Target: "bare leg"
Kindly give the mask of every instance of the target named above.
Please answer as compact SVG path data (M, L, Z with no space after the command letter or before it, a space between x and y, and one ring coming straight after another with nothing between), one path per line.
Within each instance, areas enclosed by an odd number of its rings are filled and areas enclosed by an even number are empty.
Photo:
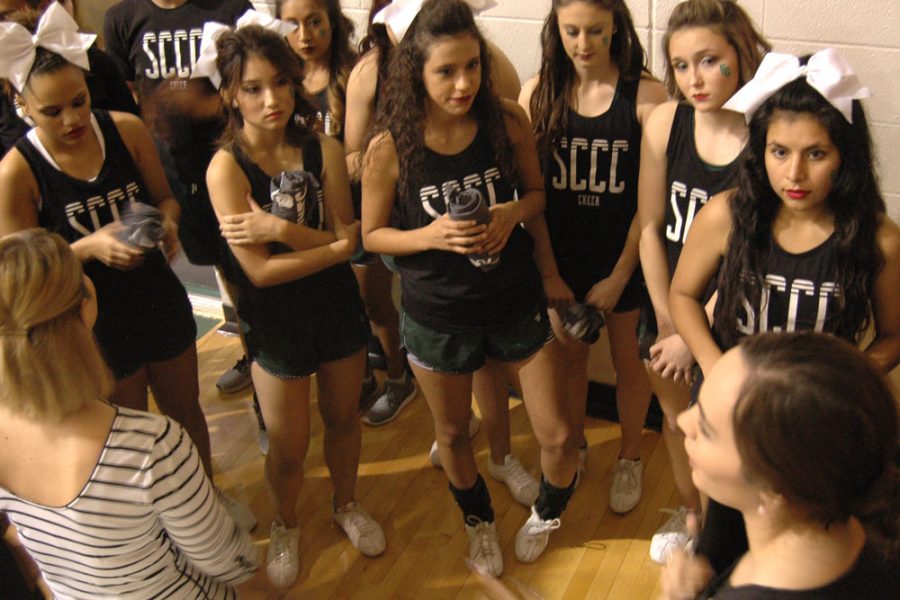
M566 401L576 441L576 447L581 448L586 446L584 434L588 388L588 380L587 369L590 352L590 346L569 336L564 329L560 315L553 308L549 312L552 327L563 357L559 366L566 385Z
M636 329L639 316L638 309L624 313L610 313L606 314L612 360L616 375L616 393L617 407L622 433L620 457L631 460L640 459L641 434L645 423L651 397L650 384L643 364L640 358Z
M353 500L359 462L361 442L361 427L358 415L358 400L365 371L366 351L362 349L349 357L320 365L317 374L318 406L325 426L324 439L324 455L335 490L333 500L335 508L344 506Z
M379 260L365 266L352 266L360 288L360 292L374 333L381 343L387 364L387 376L392 379L403 377L404 367L403 355L400 349L399 315L391 296L393 273Z
M280 379L267 373L255 363L251 367L252 377L267 427L270 447L265 463L265 468L270 496L276 508L276 512L288 529L297 527L296 503L303 483L303 463L309 446L310 434L310 415L309 410L310 378Z
M212 480L213 473L208 425L199 403L199 394L198 371L196 346L192 343L181 355L171 359L146 365L147 377L156 402L162 413L173 418L183 426L196 446L207 475Z
M502 368L495 362L489 359L485 365L473 374L472 384L476 401L480 410L489 444L492 463L502 465L506 456L511 453L510 444L510 426L508 402L509 398L505 375Z
M110 397L110 401L116 405L137 410L148 411L148 377L146 367L141 367L137 372L125 378L117 380L113 391Z
M544 478L554 487L566 489L572 484L575 476L577 457L576 433L567 409L562 371L559 367L563 360L563 355L558 343L555 339L526 360L515 363L505 363L510 378L517 374L522 387L524 403L541 450L541 464Z
M478 475L477 467L468 434L468 425L471 414L472 374L448 375L428 370L410 363L432 413L439 455L444 469L452 485L458 489L470 489L475 485Z
M653 390L657 397L665 416L665 421L662 433L668 452L675 482L681 498L681 505L694 510L700 509L700 495L693 482L689 462L684 446L684 434L675 422L678 414L687 409L690 399L690 387L662 377L648 367L647 371Z

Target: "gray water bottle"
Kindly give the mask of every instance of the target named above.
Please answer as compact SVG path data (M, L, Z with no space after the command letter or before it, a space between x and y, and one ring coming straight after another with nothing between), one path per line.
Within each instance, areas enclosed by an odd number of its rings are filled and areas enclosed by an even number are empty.
M318 187L318 183L313 175L305 171L295 170L291 171L285 171L273 177L270 184L270 197L272 201L270 213L281 218L297 224L307 224L308 212L315 206Z
M490 223L492 216L488 206L482 194L476 188L468 188L464 190L455 187L448 193L448 213L451 219L458 221L467 220L473 220L480 224L486 224ZM490 255L486 253L468 255L471 263L484 271L488 271L496 267L500 261L500 254Z
M119 219L123 226L118 235L119 239L146 252L157 248L160 242L165 239L166 233L162 224L163 220L163 215L157 208L140 202L126 202L119 209Z

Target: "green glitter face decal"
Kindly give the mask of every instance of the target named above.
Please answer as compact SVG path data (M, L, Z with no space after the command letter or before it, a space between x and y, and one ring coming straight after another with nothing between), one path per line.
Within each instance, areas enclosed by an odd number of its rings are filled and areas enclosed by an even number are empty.
M317 32L317 33L320 38L322 38L326 37L326 31L324 28L320 28Z
M720 70L721 74L725 77L730 77L732 72L728 65L723 63L724 64L720 64Z
M602 39L602 44L603 42L604 46L609 47L611 42L611 40L609 36L604 36Z
M835 170L830 173L830 178L832 183L833 183L837 180L838 176L838 172L839 171Z

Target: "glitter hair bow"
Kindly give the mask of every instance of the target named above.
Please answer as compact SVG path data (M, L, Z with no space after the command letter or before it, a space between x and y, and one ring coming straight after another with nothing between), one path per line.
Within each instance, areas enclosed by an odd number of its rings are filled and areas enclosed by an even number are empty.
M203 28L200 49L200 55L191 74L190 78L208 78L217 90L221 85L221 76L216 65L218 53L216 42L223 32L252 25L258 25L279 35L284 36L296 29L298 25L285 22L258 11L250 9L238 19L234 28L217 22L206 22Z
M426 0L393 0L393 2L387 5L374 16L372 20L373 24L383 24L392 30L398 41L402 40ZM475 15L494 7L498 3L493 0L465 0Z
M798 57L792 55L770 52L765 56L753 78L739 90L724 104L723 108L744 114L748 124L753 114L768 98L785 85L801 77L805 77L807 83L817 91L852 124L852 100L872 96L870 90L861 84L849 63L835 49L827 48L812 55L806 65L801 65Z
M24 88L35 60L37 47L40 47L60 55L69 62L85 70L89 69L87 50L96 40L97 35L79 33L77 24L60 4L53 2L40 18L33 35L24 27L16 23L0 23L0 53L5 57L0 63L0 78L7 78L20 93Z

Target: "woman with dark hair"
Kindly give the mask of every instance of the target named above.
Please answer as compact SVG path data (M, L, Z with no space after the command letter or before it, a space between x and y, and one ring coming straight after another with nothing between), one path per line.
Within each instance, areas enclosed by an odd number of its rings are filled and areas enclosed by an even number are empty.
M900 229L887 216L874 169L870 134L859 98L869 96L840 54L827 48L807 59L771 53L764 59L756 76L724 106L747 115L750 132L746 158L741 165L737 190L716 195L695 219L673 280L669 301L675 325L705 374L741 337L758 332L811 330L828 332L858 344L870 323L876 334L864 352L885 374L900 362ZM746 549L746 542L738 515L711 500L697 551L709 558L715 571L720 572ZM712 330L701 303L718 270L717 300ZM838 85L823 87L817 78L832 78Z
M702 500L692 481L676 417L688 407L694 358L672 324L668 302L669 285L694 219L713 195L734 186L740 155L746 143L747 127L740 115L722 108L735 91L752 77L769 45L756 30L748 14L733 0L686 0L673 8L662 43L666 70L665 81L672 100L655 109L644 129L639 185L640 259L648 292L642 304L639 325L639 344L652 387L665 416L663 434L680 500L680 507L652 537L650 552L652 560L663 564L670 549L686 547L691 540L685 528L688 513L699 514ZM708 301L715 290L710 289L704 299Z
M384 533L376 521L353 499L362 437L356 408L364 370L367 327L357 285L346 262L357 244L358 226L352 219L343 148L334 140L313 130L313 109L302 97L300 62L280 36L255 24L223 32L215 41L216 67L227 122L221 148L212 159L207 177L212 203L219 219L248 211L252 201L264 210L284 214L288 234L280 244L229 244L229 273L238 287L240 317L246 322L246 338L254 360L250 371L267 427L270 447L265 466L267 483L276 509L267 562L268 577L278 587L290 587L299 573L299 521L295 507L303 481L303 461L309 444L311 375L316 374L318 406L325 426L325 459L334 484L333 517L359 551L370 557L385 551Z
M401 275L402 303L401 335L412 367L433 415L440 458L450 480L450 489L462 511L470 541L470 559L491 574L500 574L503 564L489 493L476 465L468 438L473 372L492 363L510 379L521 381L525 405L541 449L543 479L529 518L516 536L515 553L520 562L534 562L544 550L574 489L577 454L562 392L564 385L558 365L562 358L548 320L531 236L521 225L531 226L542 213L545 201L540 170L528 121L521 108L494 95L490 74L491 56L468 5L460 0L432 0L425 2L393 56L385 91L387 101L378 116L363 163L363 239L368 251L393 255ZM470 216L454 221L447 206L464 196L475 199L489 215L489 224L480 224ZM492 256L489 270L475 254Z
M565 367L568 397L580 442L579 469L583 470L588 448L583 433L588 387L587 365L591 346L565 333L566 310L573 301L590 305L605 316L616 380L616 398L622 436L608 503L614 512L625 513L637 506L641 496L641 434L650 400L650 385L638 352L636 331L642 283L638 262L637 186L642 128L654 107L666 100L665 90L645 69L646 58L624 0L554 0L542 31L543 56L539 75L526 83L519 100L531 117L544 172L547 207L545 212L550 242L562 279L544 279L554 332L566 353Z
M316 117L320 131L343 141L344 122L346 113L346 94L348 78L357 58L356 53L351 44L354 27L353 22L343 14L339 0L277 0L276 5L276 15L279 19L297 25L297 29L287 36L287 40L303 64L303 87L305 96L312 102L317 111Z
M898 513L898 404L878 366L849 344L835 337L806 332L767 334L742 338L736 347L726 353L709 369L697 403L679 417L696 486L712 499L739 510L749 538L749 549L699 593L699 598L826 600L895 598L900 585L900 563L896 554ZM698 589L684 586L688 560L679 553L663 574L664 598L694 598Z

